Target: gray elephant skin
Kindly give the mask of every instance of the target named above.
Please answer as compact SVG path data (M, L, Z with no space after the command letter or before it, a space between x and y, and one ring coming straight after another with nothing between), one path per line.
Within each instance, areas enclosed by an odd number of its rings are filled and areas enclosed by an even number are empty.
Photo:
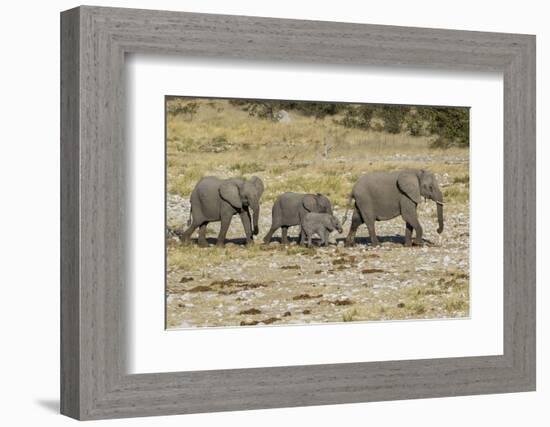
M301 226L306 238L308 247L311 247L313 235L317 234L321 238L320 246L327 246L330 232L337 230L340 233L344 232L341 225L337 218L330 214L324 213L316 213L308 212L302 220Z
M394 172L375 172L361 176L353 187L350 197L350 204L353 198L355 203L350 229L346 239L346 246L352 246L355 242L355 236L357 229L362 223L366 224L373 245L379 245L375 230L375 222L389 220L401 215L406 224L405 233L405 246L412 246L412 232L415 231L415 244L422 245L422 235L423 231L417 216L417 205L421 203L422 197L433 200L437 205L438 227L437 232L441 233L444 227L443 212L443 196L434 174L426 170L408 169Z
M237 214L240 216L244 229L247 245L253 241L253 235L257 235L259 231L258 223L260 211L260 199L265 189L262 180L255 176L247 180L236 178L222 179L211 176L201 178L193 190L190 198L191 204L191 213L190 224L181 237L184 242L188 242L193 232L199 227L199 235L198 242L199 246L207 246L206 235L206 227L209 222L221 221L220 231L217 240L217 246L223 246L232 217ZM250 208L254 213L251 219Z
M274 233L277 229L281 228L282 241L283 245L288 243L287 233L289 227L302 224L301 223L306 214L310 212L319 213L327 213L332 215L332 207L331 203L327 197L321 194L309 194L289 192L285 192L278 197L275 202L272 209L272 224L270 229L264 238L264 243L269 243ZM303 232L301 232L300 243L304 243L305 239Z

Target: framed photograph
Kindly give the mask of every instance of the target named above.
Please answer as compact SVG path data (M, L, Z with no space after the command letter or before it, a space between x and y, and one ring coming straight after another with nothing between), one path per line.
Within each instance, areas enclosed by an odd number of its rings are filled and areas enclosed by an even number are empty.
M358 402L535 390L535 37L528 35L457 31L83 6L61 14L61 199L61 413L81 420Z

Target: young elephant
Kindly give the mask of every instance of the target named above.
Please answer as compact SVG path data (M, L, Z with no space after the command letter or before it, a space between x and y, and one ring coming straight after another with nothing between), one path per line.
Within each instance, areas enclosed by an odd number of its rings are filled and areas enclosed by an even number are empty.
M190 199L191 205L191 214L189 226L183 234L183 241L188 242L193 232L199 227L199 235L198 242L199 246L207 246L206 237L206 227L209 222L221 221L220 231L217 241L217 246L223 246L232 217L238 214L243 224L247 245L253 242L253 236L259 233L258 227L260 204L260 199L264 190L263 180L255 176L248 180L235 178L225 179L210 176L202 178L193 189ZM250 208L253 212L253 216L250 215Z
M289 192L285 192L278 197L275 202L272 209L272 224L270 229L264 238L264 243L269 243L275 231L279 228L281 228L282 241L283 245L288 243L287 235L288 227L298 225L300 225L303 219L308 212L325 213L332 215L332 208L331 203L327 197L321 194L308 194ZM305 237L301 231L300 243L304 243Z
M421 246L423 231L417 216L417 206L421 201L422 197L433 200L437 204L438 233L442 232L444 227L443 214L443 196L434 174L426 170L408 169L394 172L375 172L361 176L354 186L350 198L350 204L353 198L355 203L350 230L346 240L346 246L352 246L355 242L355 236L357 229L362 223L366 224L373 245L377 245L379 241L375 231L375 222L389 220L401 215L406 224L405 235L405 246L412 246L412 232L415 231L415 243Z
M328 244L329 233L336 230L340 233L343 231L340 222L333 215L325 213L307 213L302 221L301 226L307 240L307 246L311 247L313 235L316 234L320 237L321 241L320 246L327 246Z

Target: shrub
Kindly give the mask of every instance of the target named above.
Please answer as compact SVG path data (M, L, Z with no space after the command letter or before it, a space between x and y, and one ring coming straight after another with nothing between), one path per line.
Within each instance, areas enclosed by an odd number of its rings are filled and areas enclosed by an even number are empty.
M445 107L433 107L422 110L423 117L428 121L428 128L431 134L437 136L431 144L433 148L465 147L469 146L469 108Z
M384 122L384 130L389 133L396 134L401 132L404 119L410 107L405 107L394 105L387 105L385 106L380 106L378 109L378 114Z
M375 107L371 105L362 104L364 105L351 105L347 106L343 109L344 113L344 117L340 120L337 120L336 123L349 128L357 128L366 130L370 128L371 122L375 111Z
M424 132L426 121L422 119L421 115L417 112L419 111L415 108L411 108L409 112L406 115L404 119L404 126L411 136L421 136Z
M199 106L196 102L188 100L184 98L170 98L167 100L166 109L167 113L172 116L181 115L187 116L188 119L191 120L198 110Z
M229 101L231 105L240 107L243 111L247 111L252 116L263 119L276 120L278 111L283 110L291 111L292 110L300 113L306 116L312 116L316 118L323 118L328 115L333 115L338 114L342 109L344 104L323 102L301 101L270 101L256 100L234 99Z

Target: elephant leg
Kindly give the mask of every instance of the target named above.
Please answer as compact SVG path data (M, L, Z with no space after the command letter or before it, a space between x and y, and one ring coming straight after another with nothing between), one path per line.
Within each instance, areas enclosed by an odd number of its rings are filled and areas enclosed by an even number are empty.
M299 243L300 245L304 245L306 241L306 235L302 227L300 229L300 234Z
M372 208L372 202L368 199L356 199L356 209L357 209L362 221L366 224L371 241L372 245L376 246L380 243L376 234L375 227L375 223L376 217L375 213Z
M253 242L250 215L248 211L249 210L245 210L241 211L240 216L244 228L246 239L246 244L248 245L252 243Z
M362 219L356 207L353 212L351 226L348 234L345 241L345 246L350 247L355 245L355 236L358 228L362 223Z
M199 232L198 245L201 247L207 247L208 245L206 238L206 236L207 222L202 223L199 228Z
M306 246L309 248L313 247L312 246L312 233L307 235L307 241Z
M322 229L324 230L320 230L319 235L321 239L320 246L328 246L328 233L326 229Z
M277 226L272 224L271 228L270 229L266 235L263 240L265 244L269 244L274 233L279 227L277 224Z
M377 247L380 243L376 234L375 227L375 221L368 221L367 220L366 225L368 229L369 235L371 239L371 244Z
M407 222L406 224L405 237L405 246L409 247L412 246L412 234L413 228L411 224Z
M422 245L423 243L422 237L423 231L421 226L417 218L416 205L411 201L412 206L407 205L402 207L402 216L406 223L410 225L414 230L415 234L415 238L413 243L417 245ZM412 237L412 230L411 235Z
M222 215L221 220L220 230L217 241L216 245L219 247L223 247L225 244L225 240L228 229L231 221L232 215L224 214L226 215Z
M189 243L190 238L193 233L200 225L200 223L193 221L191 225L186 229L182 235L182 242L185 243Z
M282 238L281 243L286 245L287 243L288 245L288 239L287 235L288 231L288 226L282 226L281 231Z

